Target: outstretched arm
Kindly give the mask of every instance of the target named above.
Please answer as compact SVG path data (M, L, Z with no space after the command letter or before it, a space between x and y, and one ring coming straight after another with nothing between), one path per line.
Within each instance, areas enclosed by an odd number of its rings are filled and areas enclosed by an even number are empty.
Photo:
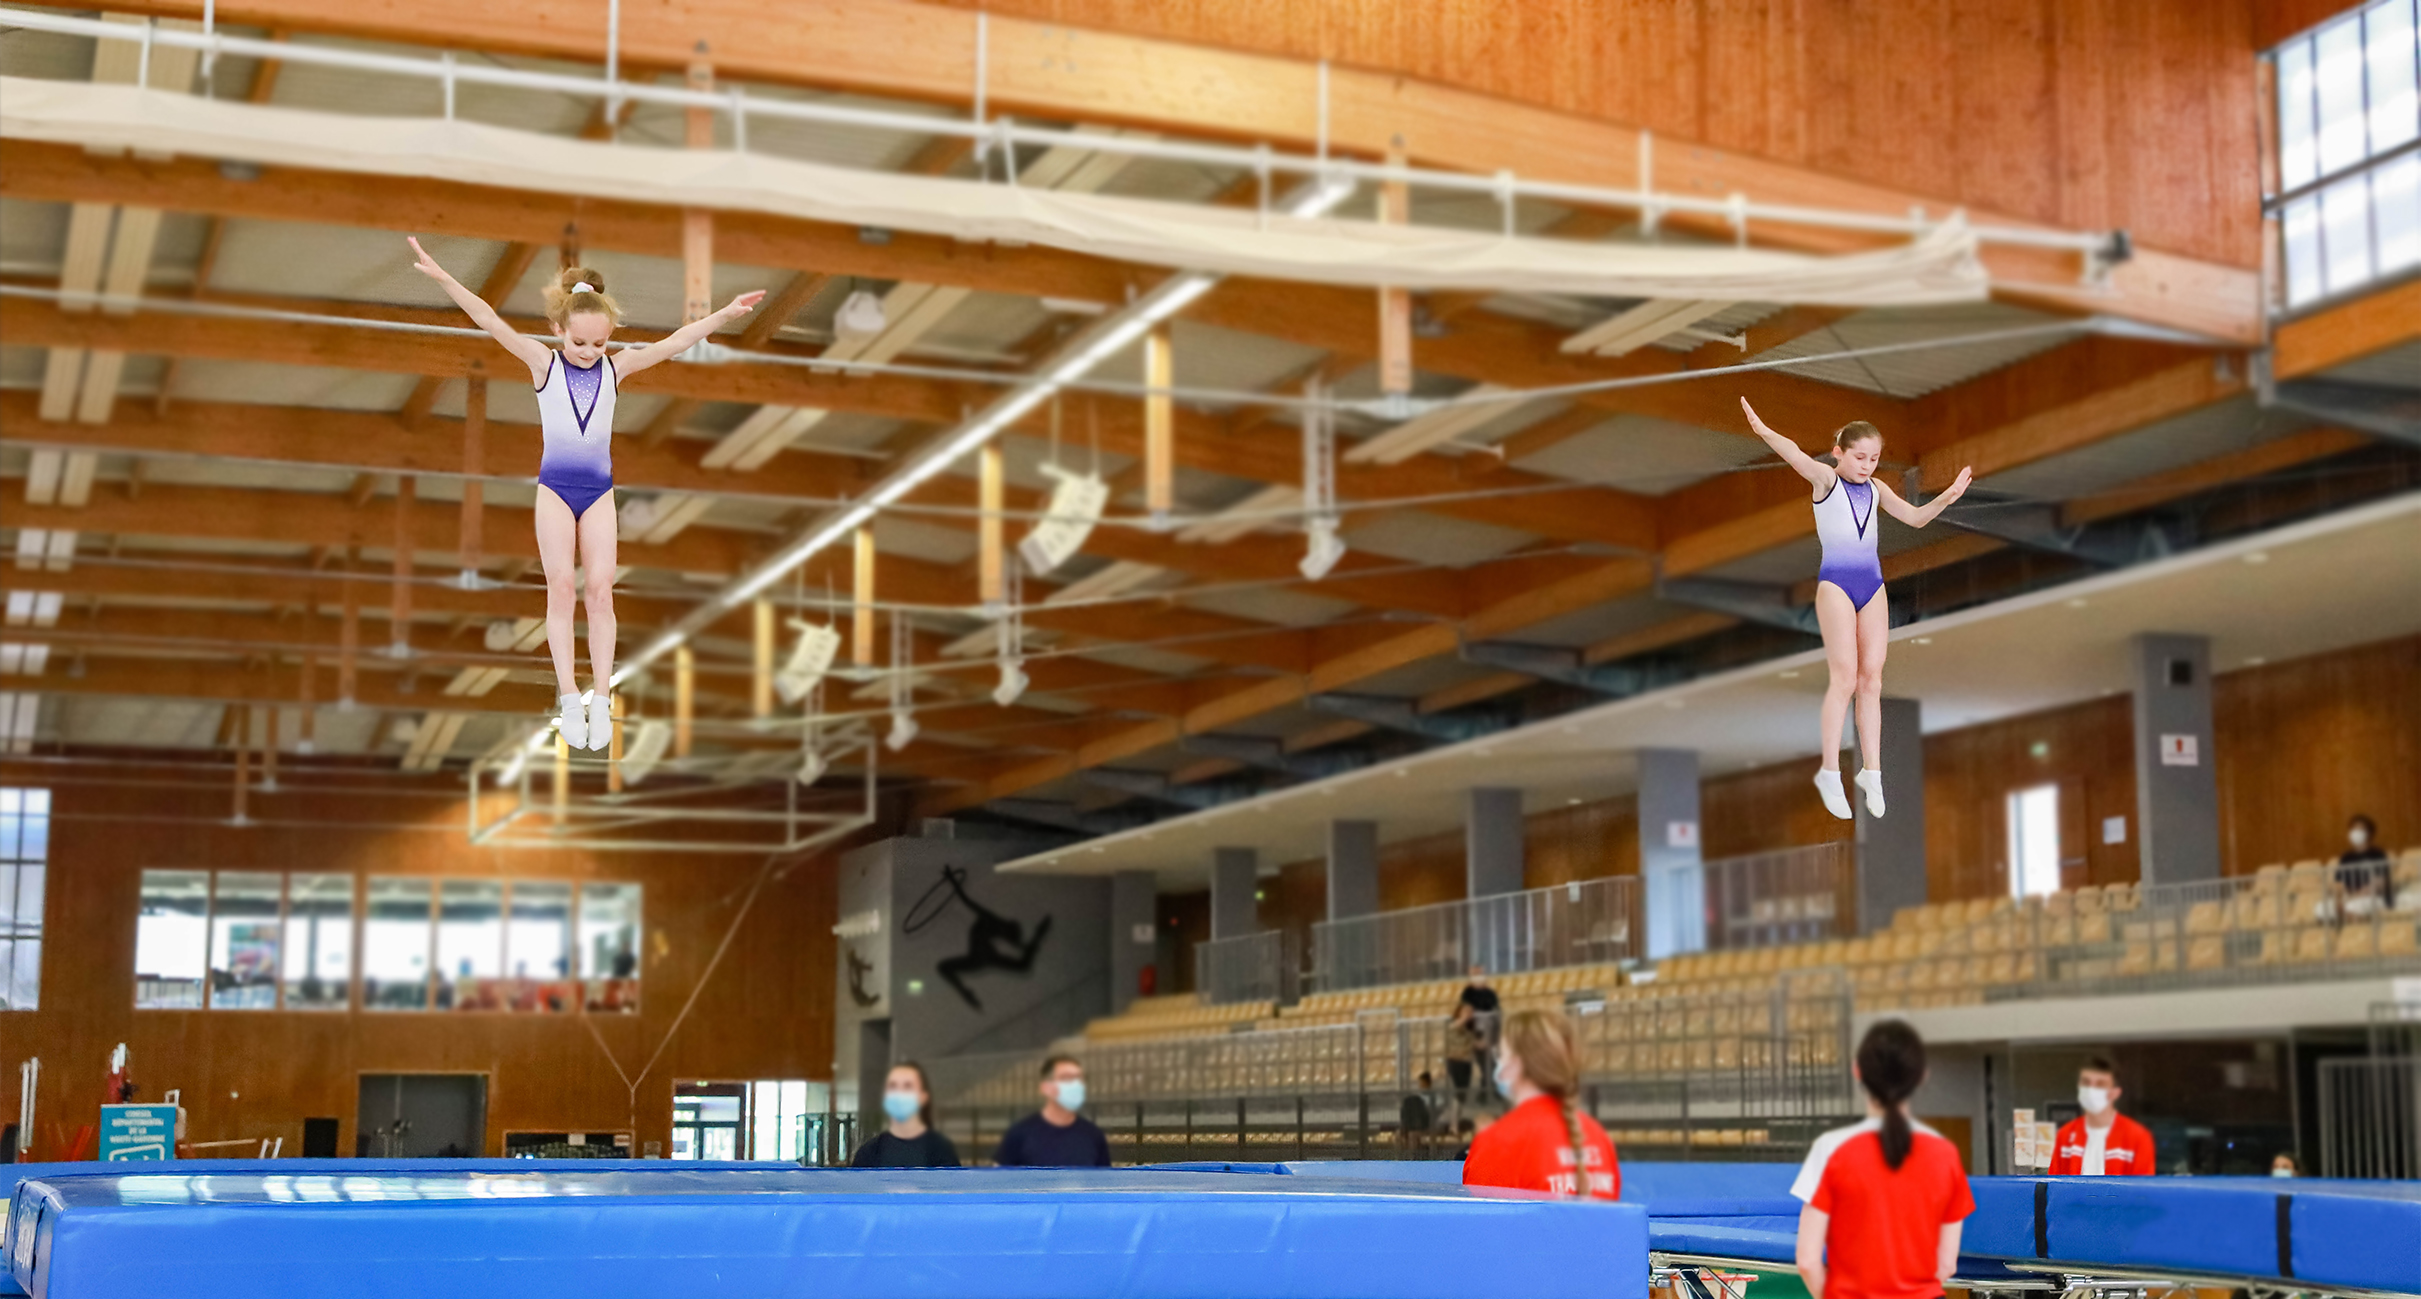
M1792 441L1768 427L1758 416L1744 396L1741 400L1741 406L1753 432L1770 447L1788 464L1820 492L1829 489L1836 479L1832 467L1806 454Z
M502 319L493 307L459 282L419 245L416 237L407 237L416 257L415 268L435 280L453 301L475 322L529 367L533 385L543 382L551 350L537 340L520 334Z
M1922 528L1931 522L1964 494L1972 480L1972 469L1963 467L1953 484L1922 507L1913 505L1902 498L1878 477L1874 481L1883 509L1894 518L1911 527Z
M727 322L748 314L765 296L765 291L758 290L739 295L723 308L702 319L689 323L662 339L652 343L625 349L616 357L614 363L617 376L627 377L679 354L709 336Z

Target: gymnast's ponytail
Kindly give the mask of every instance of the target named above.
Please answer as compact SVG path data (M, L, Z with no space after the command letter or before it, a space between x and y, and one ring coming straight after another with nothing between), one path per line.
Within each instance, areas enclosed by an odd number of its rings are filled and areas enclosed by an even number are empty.
M600 313L616 324L620 323L621 311L614 299L605 292L605 280L601 273L589 267L573 266L561 271L556 282L544 288L543 299L547 317L560 331L573 314Z
M1573 1195L1589 1198L1593 1184L1587 1160L1588 1151L1576 1104L1583 1067L1577 1032L1569 1016L1555 1011L1521 1010L1508 1017L1503 1030L1503 1043L1520 1062L1524 1079L1557 1102L1574 1160Z
M1926 1056L1923 1042L1913 1028L1899 1020L1883 1020L1870 1027L1855 1054L1859 1082L1883 1111L1880 1141L1885 1162L1894 1172L1900 1168L1912 1148L1913 1131L1904 1106L1926 1077Z

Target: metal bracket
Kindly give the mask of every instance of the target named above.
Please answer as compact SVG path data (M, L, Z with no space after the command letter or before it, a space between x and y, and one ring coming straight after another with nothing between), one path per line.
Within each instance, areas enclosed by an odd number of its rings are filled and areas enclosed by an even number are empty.
M1085 783L1107 790L1190 810L1201 810L1247 799L1265 791L1256 783L1229 780L1181 784L1160 773L1116 768L1094 768L1083 771L1079 776Z
M2019 547L2059 554L2103 568L2117 568L2170 555L2180 542L2156 519L2073 526L2064 524L2060 505L2011 501L1999 504L1988 499L1978 503L1989 508L1962 512L1958 517L1944 515L1941 521L1959 530L2000 540Z
M1507 713L1486 711L1439 713L1421 713L1414 701L1394 697L1344 693L1326 693L1309 696L1304 702L1312 710L1350 718L1374 726L1445 743L1457 743L1510 729L1517 719Z
M1797 604L1791 598L1789 588L1780 585L1721 579L1690 578L1674 579L1658 575L1654 592L1656 598L1726 614L1746 621L1811 635L1820 634L1813 606Z
M2331 379L2297 379L2282 383L2270 382L2259 389L2260 404L2266 408L2280 409L2360 430L2414 446L2421 446L2421 390Z
M1458 658L1477 665L1500 668L1616 698L1627 697L1684 680L1689 675L1678 666L1631 667L1612 664L1588 665L1581 649L1505 641L1478 641L1459 644Z
M1376 757L1359 749L1324 750L1298 754L1287 754L1282 741L1272 738L1206 733L1183 736L1178 743L1181 751L1227 760L1257 769L1306 780L1315 780L1370 766Z

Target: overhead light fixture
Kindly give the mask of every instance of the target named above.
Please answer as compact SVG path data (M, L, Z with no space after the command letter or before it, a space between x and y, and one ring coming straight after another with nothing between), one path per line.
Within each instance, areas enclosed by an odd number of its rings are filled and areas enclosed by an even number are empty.
M1022 669L1022 659L1004 658L999 663L1000 680L992 694L993 700L1000 706L1005 708L1015 703L1030 685L1029 679Z
M1019 543L1018 552L1028 570L1038 575L1050 573L1076 555L1098 522L1109 500L1109 485L1095 473L1076 474L1054 465L1045 465L1042 472L1057 479L1044 516Z
M818 783L828 770L828 761L818 746L811 740L802 753L800 766L794 774L795 781L803 786L812 786Z
M670 722L659 719L646 719L630 729L632 735L619 763L625 788L638 785L646 779L659 764L669 749L673 736L673 728Z
M915 740L920 730L912 712L904 708L893 709L891 716L891 726L884 743L893 752L902 751Z
M825 676L836 657L842 638L836 628L793 618L790 623L800 634L786 663L775 675L774 685L784 704L797 704Z
M1308 539L1307 553L1298 566L1305 579L1317 581L1328 575L1347 552L1348 548L1338 535L1336 521L1331 518L1317 518L1310 521L1307 529Z
M834 327L836 335L846 339L861 340L880 335L888 324L880 298L872 292L860 289L849 294L836 313Z

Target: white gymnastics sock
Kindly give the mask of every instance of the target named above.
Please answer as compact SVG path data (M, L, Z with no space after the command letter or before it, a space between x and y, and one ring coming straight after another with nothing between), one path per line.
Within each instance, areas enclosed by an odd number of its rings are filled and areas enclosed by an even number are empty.
M595 752L609 749L613 731L613 721L611 713L611 695L609 690L600 690L590 693L587 711L587 747Z
M1854 814L1844 792L1839 771L1832 769L1820 769L1813 780L1826 808L1836 818L1846 820L1852 819Z
M558 728L567 747L577 750L587 746L587 733L586 716L582 696L578 694L563 694L559 700Z
M1882 778L1878 769L1866 767L1855 777L1854 782L1865 793L1867 810L1870 816L1879 819L1885 815L1885 804Z

